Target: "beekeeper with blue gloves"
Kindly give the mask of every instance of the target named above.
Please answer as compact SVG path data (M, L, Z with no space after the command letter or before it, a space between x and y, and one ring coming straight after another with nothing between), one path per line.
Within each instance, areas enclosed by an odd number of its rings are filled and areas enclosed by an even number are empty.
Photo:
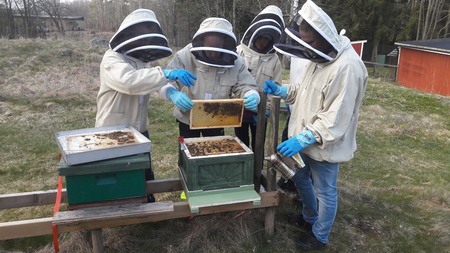
M277 148L283 155L290 157L299 152L307 166L296 171L293 180L303 200L303 208L300 214L295 217L297 224L310 231L296 240L296 246L303 251L321 249L327 245L330 232L337 210L337 180L340 162L348 161L353 158L356 147L356 134L359 110L366 86L368 78L366 67L352 47L348 38L338 33L332 20L325 12L312 1L308 0L302 7L298 14L292 21L292 26L285 31L291 44L279 44L274 46L278 52L294 57L306 58L310 61L305 70L302 78L296 83L280 87L269 80L265 84L264 91L270 94L281 96L292 108L288 130L289 139L281 143Z
M275 43L279 43L285 26L281 9L274 5L269 5L260 12L252 21L250 25L244 34L240 44L237 48L237 53L243 57L245 64L257 83L258 89L262 91L266 80L271 80L281 86L282 78L282 67L278 56L273 46ZM235 127L235 135L245 144L250 147L250 139L251 141L251 148L255 151L256 133L256 112L251 110L245 110L241 127ZM268 115L270 110L270 103L267 103L267 110L266 114ZM251 138L248 136L250 131Z
M181 86L175 82L170 82L160 90L161 97L172 101L176 106L173 113L176 118L179 125L179 135L187 138L204 136L219 136L224 135L224 128L192 129L189 126L190 122L189 111L193 106L192 100L227 99L232 98L244 98L244 105L247 109L256 111L260 100L256 84L252 76L245 65L243 60L236 52L236 38L233 32L231 23L223 18L212 17L204 20L193 37L192 42L176 53L174 57L168 64L168 68L173 69L185 69L195 74L197 78L195 85L190 87L185 86Z
M132 126L148 138L149 134L147 130L148 122L147 114L150 94L158 90L166 84L168 80L177 80L186 86L193 86L196 79L195 75L183 69L164 70L159 67L150 67L148 63L171 55L172 51L168 46L167 39L163 33L153 11L146 9L137 9L126 17L117 31L109 42L109 48L104 55L100 67L100 86L97 98L97 112L95 126L100 127L121 124L126 124ZM146 170L146 180L155 179L150 164L150 168ZM154 201L153 196L148 195L149 201Z

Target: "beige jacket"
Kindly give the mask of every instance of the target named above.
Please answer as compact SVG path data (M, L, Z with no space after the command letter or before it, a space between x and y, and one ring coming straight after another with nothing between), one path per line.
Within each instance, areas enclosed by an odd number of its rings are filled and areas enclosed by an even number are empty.
M350 160L356 150L356 134L359 110L365 90L368 78L368 73L363 63L351 46L348 37L341 36L341 48L335 59L330 62L319 64L311 62L307 65L302 79L297 83L289 85L285 102L293 105L289 125L289 137L292 137L306 130L311 130L319 142L301 151L315 160L331 162L342 162Z
M136 128L139 132L143 132L147 130L148 118L147 113L150 93L156 92L163 86L167 84L167 80L160 67L146 68L147 64L137 59L109 50L104 55L100 67L100 88L97 97L97 113L95 126L97 127L121 124L128 124Z
M258 94L256 84L252 76L245 65L243 59L235 53L237 58L230 66L224 67L213 66L198 61L192 52L193 44L191 43L176 53L173 58L169 63L167 69L184 69L196 75L197 79L193 87L189 87L182 86L172 82L163 87L160 92L161 98L168 99L166 95L167 89L173 87L183 92L192 100L222 99L235 98L242 98L246 95L254 93ZM204 33L211 32L220 32L227 35L235 41L232 31L230 23L224 19L216 18L209 18L204 21L194 37L193 41ZM190 111L184 111L177 107L175 107L173 114L181 123L190 124ZM233 50L236 50L235 44Z
M280 85L282 82L282 70L281 63L277 54L275 53L265 54L261 54L254 51L244 44L240 44L237 48L237 53L242 56L248 69L251 73L255 80L258 86L258 90L262 91L264 87L264 82L267 80L272 80Z

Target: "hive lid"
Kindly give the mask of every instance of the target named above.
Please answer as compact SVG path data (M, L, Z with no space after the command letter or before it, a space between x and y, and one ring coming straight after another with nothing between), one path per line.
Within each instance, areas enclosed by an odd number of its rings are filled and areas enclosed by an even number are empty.
M72 165L104 160L114 158L150 152L151 148L151 141L132 127L127 125L114 125L112 126L63 131L55 133L55 137L63 159L67 165Z
M216 99L214 100L193 100L194 106L190 111L190 128L193 129L221 128L230 127L240 127L242 123L242 120L244 109L243 99Z

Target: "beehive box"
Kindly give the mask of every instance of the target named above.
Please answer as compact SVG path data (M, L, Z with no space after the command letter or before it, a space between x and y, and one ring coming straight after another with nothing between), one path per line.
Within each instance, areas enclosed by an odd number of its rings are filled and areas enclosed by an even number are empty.
M186 147L184 150L180 149L179 162L178 162L182 176L189 191L206 190L210 190L223 188L238 187L244 185L253 185L253 168L254 156L252 151L236 137L228 136L218 136L216 137L188 138L184 139Z
M111 126L81 129L57 132L55 135L56 140L60 150L62 159L66 162L67 165L73 165L121 157L150 152L151 150L151 141L132 127L127 125L114 125Z
M88 203L129 198L142 197L146 195L145 169L149 168L150 162L148 153L135 155L76 165L68 165L62 160L59 165L59 176L65 176L66 187L67 191L68 204L71 205Z

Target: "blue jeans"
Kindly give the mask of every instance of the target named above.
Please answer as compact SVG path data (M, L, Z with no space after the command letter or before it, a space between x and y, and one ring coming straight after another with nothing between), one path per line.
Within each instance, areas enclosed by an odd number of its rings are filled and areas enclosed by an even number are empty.
M319 241L326 244L336 215L338 199L337 192L337 180L339 168L339 164L337 163L320 162L302 154L302 157L306 166L304 168L298 169L292 179L296 186L299 193L303 200L303 207L302 214L305 221L313 225L312 228L312 232Z

